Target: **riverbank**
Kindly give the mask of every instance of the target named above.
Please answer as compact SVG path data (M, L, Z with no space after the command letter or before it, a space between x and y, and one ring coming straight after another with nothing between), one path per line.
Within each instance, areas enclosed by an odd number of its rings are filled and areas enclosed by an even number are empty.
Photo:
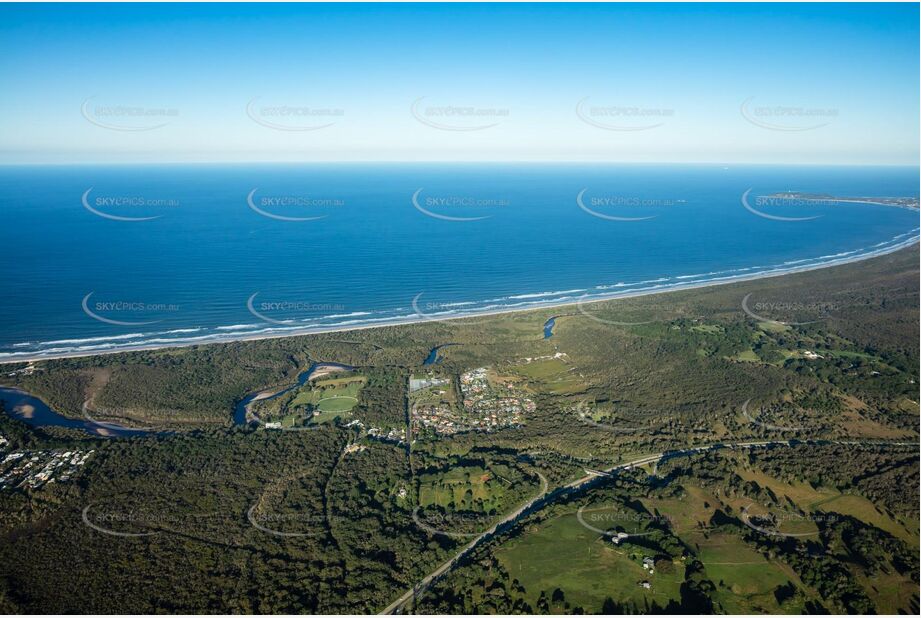
M796 266L780 267L758 272L684 283L661 284L639 289L595 295L574 300L570 299L557 302L545 302L532 307L495 308L487 311L460 313L455 315L435 316L426 314L418 309L415 314L372 324L359 324L343 326L294 328L282 332L251 334L223 335L218 339L208 341L194 340L178 340L174 343L165 343L126 345L104 350L70 351L57 353L37 354L24 353L20 356L0 359L0 364L11 364L32 363L47 360L90 357L131 352L183 348L306 336L328 333L357 331L432 322L444 322L511 314L535 314L549 310L634 298L726 285L820 270L870 260L914 247L920 241L914 229L912 237L897 244L859 255L829 260L821 263Z
M250 405L259 401L274 399L303 385L311 380L323 377L332 373L343 371L353 371L353 367L339 363L313 362L307 369L297 375L294 383L284 386L277 386L256 391L248 395L235 405L233 419L235 425L246 425L252 422L262 422L250 409Z

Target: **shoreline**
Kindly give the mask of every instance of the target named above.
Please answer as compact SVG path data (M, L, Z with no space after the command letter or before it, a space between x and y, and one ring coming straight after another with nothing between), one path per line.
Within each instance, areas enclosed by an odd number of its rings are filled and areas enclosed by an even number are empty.
M622 292L583 300L552 302L530 308L510 308L463 314L447 317L432 317L420 312L411 317L395 318L387 323L346 326L315 327L278 333L264 333L235 337L231 335L225 340L198 342L178 341L174 343L165 343L130 345L108 350L94 350L27 355L17 358L0 359L0 365L31 364L49 360L80 358L126 353L230 344L257 341L402 326L430 322L445 322L495 316L516 313L526 313L648 296L753 281L830 268L865 261L907 249L919 244L921 237L914 235L911 239L883 249L861 255L831 260L822 263L784 269L769 270L757 273L683 284L679 283L661 287Z

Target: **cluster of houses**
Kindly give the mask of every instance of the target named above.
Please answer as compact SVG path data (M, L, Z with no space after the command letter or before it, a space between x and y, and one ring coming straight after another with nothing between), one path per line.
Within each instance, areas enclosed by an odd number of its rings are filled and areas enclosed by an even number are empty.
M429 390L426 394L416 396L411 408L411 417L414 435L429 429L437 434L451 434L469 429L463 423L450 402L445 400L451 385L450 378L424 377L410 379L409 388L411 394L424 390Z
M26 367L9 372L6 375L10 377L14 377L18 375L27 376L31 375L38 371L41 371L45 368L36 366L31 363L29 363Z
M649 575L653 575L655 571L654 570L654 559L645 555L642 559L642 565L644 569L648 571ZM651 589L651 582L647 580L639 581L638 585L645 589Z
M78 451L50 450L48 451L19 451L8 453L0 463L0 488L37 488L56 482L68 482L86 462L89 457L93 454L94 450L82 452Z
M642 565L644 569L648 571L651 576L654 572L654 559L650 557L646 557L644 556L642 560Z
M429 429L437 434L448 435L472 429L448 402L438 402L436 403L419 403L414 405L412 409L413 432L417 433Z
M414 403L412 407L413 434L429 431L439 435L448 435L471 431L489 431L522 424L526 413L534 411L535 405L533 401L516 392L513 386L501 384L495 385L489 380L487 368L477 368L459 375L459 383L463 402L460 408L443 397L451 387L450 379L440 378L410 379L410 392L428 389L434 397L427 397Z
M463 407L472 419L475 428L488 431L494 429L511 426L520 426L523 422L525 414L535 411L536 404L530 399L516 392L514 386L508 384L496 385L490 384L487 368L478 368L460 375L460 386L463 397Z
M644 569L648 571L649 575L654 574L654 559L650 557L644 556L642 559L642 565ZM643 580L638 582L639 586L645 589L651 589L651 582L647 580Z
M391 428L389 429L383 428L372 427L367 430L367 437L387 442L392 442L400 444L406 444L406 431L405 427L401 428Z

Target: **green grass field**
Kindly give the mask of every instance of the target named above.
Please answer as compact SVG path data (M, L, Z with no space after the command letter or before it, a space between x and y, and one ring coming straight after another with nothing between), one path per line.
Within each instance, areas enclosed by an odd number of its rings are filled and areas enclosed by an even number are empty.
M673 522L673 530L698 556L704 565L707 576L718 588L714 597L728 613L797 613L803 610L801 597L778 605L773 591L791 581L808 598L818 599L817 593L803 584L789 566L781 561L767 559L739 537L724 533L708 531L708 523L717 509L730 509L737 514L747 507L751 515L770 513L781 518L776 529L789 534L808 534L817 532L817 525L808 517L799 520L792 509L768 508L740 495L730 499L693 485L685 485L685 494L679 498L642 500L645 506L666 516ZM825 488L815 488L805 482L786 483L755 469L740 467L736 471L742 478L774 492L782 503L789 499L807 513L813 513L849 515L882 529L905 541L912 547L918 547L917 522L896 520L881 512L866 498ZM902 607L918 591L907 578L892 574L881 573L867 588L882 607Z
M701 487L685 486L685 494L682 498L642 500L647 509L654 510L668 517L673 524L673 531L693 550L704 565L707 576L717 587L716 598L726 611L732 613L794 613L803 609L793 604L778 605L773 593L778 587L793 581L796 586L802 588L802 584L791 569L784 563L769 561L739 537L722 533L710 533L708 523L718 508L726 508L719 498ZM783 524L789 527L793 524Z
M699 324L691 327L691 331L714 335L722 334L723 330L719 325L711 324Z
M309 419L312 424L320 424L332 422L337 418L348 414L359 402L360 393L368 379L364 376L351 374L343 377L317 380L309 382L300 388L284 408L285 414L280 420L282 426L287 427L301 425L305 419L304 409L308 406L314 407L314 415Z
M335 395L317 401L317 408L322 412L346 412L352 409L358 402L357 397L346 395Z
M351 375L347 377L314 381L300 389L296 397L291 401L290 406L295 407L311 404L315 406L322 412L346 412L352 409L358 402L358 397L368 378L357 375Z
M788 497L807 511L820 511L852 516L886 531L914 547L919 547L918 521L897 521L881 512L866 498L850 494L845 494L832 489L814 488L805 483L788 484L757 471L749 470L739 470L739 475L748 480L752 480L764 487L769 487L776 495Z
M761 360L752 348L740 352L733 357L733 360L745 362L761 362Z
M338 397L349 397L356 400L367 379L363 376L354 375L342 378L312 381L300 389L297 395L290 405L295 406L310 404L318 405L322 400Z
M777 322L758 322L757 326L762 330L768 332L781 333L790 330L791 327L781 323Z
M635 549L616 546L605 537L584 527L573 512L532 527L500 548L495 555L512 577L521 581L527 592L527 601L534 607L541 591L549 593L559 586L572 607L582 607L586 613L599 613L607 597L631 604L642 610L654 602L662 607L679 598L680 585L684 578L684 565L676 562L672 573L658 572L651 576L643 568L640 561L630 555ZM647 591L638 582L649 580L653 587Z
M488 513L492 511L501 513L512 507L508 499L510 484L522 481L522 475L518 470L504 465L497 465L487 469L477 466L458 467L435 475L424 475L419 477L419 503L422 507L437 506L447 510L453 509Z
M697 536L696 542L699 546L699 557L705 566L707 575L717 586L717 598L725 610L730 613L788 613L801 611L801 607L779 606L773 592L780 586L786 585L792 580L798 582L798 578L786 565L768 560L740 538L730 534L714 534L706 538L701 532L687 534L688 540Z
M584 392L586 385L573 369L572 365L557 358L549 358L511 366L513 372L531 382L540 384L540 391L561 395Z

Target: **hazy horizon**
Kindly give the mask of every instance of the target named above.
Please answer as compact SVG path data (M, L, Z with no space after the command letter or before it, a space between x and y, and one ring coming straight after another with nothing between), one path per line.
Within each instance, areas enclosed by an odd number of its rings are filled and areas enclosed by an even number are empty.
M0 5L0 77L6 88L0 103L0 163L525 162L876 165L918 165L919 154L918 6L912 4L732 5L633 4L390 5L246 5L57 5L52 13L40 5Z

